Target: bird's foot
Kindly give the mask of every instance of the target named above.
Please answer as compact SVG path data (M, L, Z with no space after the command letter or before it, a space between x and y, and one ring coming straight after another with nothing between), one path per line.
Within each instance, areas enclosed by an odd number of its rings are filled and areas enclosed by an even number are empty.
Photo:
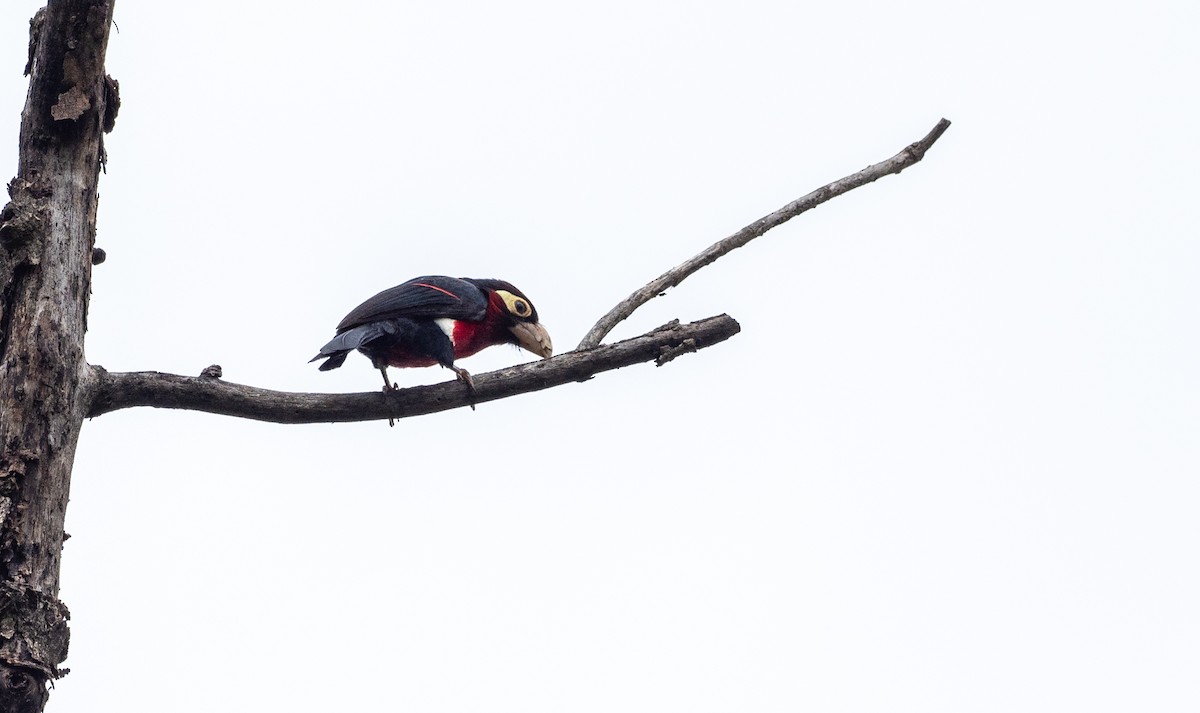
M382 392L385 396L396 391L398 391L398 387L394 384L389 384L385 383ZM395 419L393 417L389 417L389 427L394 427L395 423Z
M464 369L460 367L452 366L450 368L456 373L458 380L462 381L467 386L470 396L470 408L474 411L476 407L476 390L471 375Z
M387 375L386 366L379 368L384 381L384 385L383 392L387 392L399 390L398 384L390 380Z
M380 371L383 377L384 381L383 393L386 394L399 390L398 384L391 382L387 375L386 366L380 367ZM394 427L395 419L389 416L389 427Z

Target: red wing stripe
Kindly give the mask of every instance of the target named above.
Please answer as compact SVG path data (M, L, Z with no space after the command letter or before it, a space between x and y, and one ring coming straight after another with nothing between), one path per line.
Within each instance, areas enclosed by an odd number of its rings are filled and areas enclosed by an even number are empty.
M457 300L461 301L461 298L445 289L432 285L424 283L414 283L415 286L419 286L429 288L443 293Z

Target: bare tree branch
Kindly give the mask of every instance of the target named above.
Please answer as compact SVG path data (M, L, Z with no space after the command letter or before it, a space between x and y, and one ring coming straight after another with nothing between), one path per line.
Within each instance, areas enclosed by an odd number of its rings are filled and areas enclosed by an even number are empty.
M741 331L736 321L724 315L681 326L676 322L635 338L601 347L599 341L643 304L725 254L795 216L848 191L915 164L951 124L943 118L928 135L891 158L821 188L755 222L659 277L616 306L590 330L576 350L548 360L474 376L475 404L591 378L597 373L653 359L660 366L680 356L722 341ZM471 394L458 380L396 391L341 394L279 392L220 380L220 366L212 365L199 378L153 372L111 373L93 366L88 391L92 396L88 417L137 406L195 410L278 423L346 422L410 417L471 405Z
M212 376L189 377L155 372L110 373L98 367L92 367L92 400L88 417L137 406L196 410L277 423L314 423L395 419L433 413L469 405L472 401L466 388L457 380L435 385L410 388L389 393L379 392L332 394L280 392L222 381ZM587 379L602 372L652 360L664 363L682 354L711 346L737 334L741 327L729 316L721 315L685 325L672 323L638 337L592 349L572 351L550 359L473 376L477 404Z
M587 349L598 345L604 337L642 305L680 283L695 272L735 249L743 246L773 228L835 197L891 174L896 174L921 160L926 152L940 137L951 124L948 120L942 118L924 138L908 146L893 157L826 185L806 195L747 226L672 269L638 290L617 305L594 325L579 344L577 349Z

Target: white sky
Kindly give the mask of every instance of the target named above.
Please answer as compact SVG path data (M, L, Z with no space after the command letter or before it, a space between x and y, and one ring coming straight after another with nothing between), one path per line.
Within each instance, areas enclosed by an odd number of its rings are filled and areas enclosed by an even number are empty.
M376 291L423 273L508 278L531 296L561 351L570 348L609 306L670 266L807 191L893 154L945 116L955 123L922 164L821 207L715 264L640 312L613 337L728 311L745 330L731 341L657 369L647 364L549 391L397 424L278 426L184 412L123 411L86 423L75 470L61 593L73 612L70 673L51 698L53 711L735 711L1180 711L1200 708L1200 524L1197 160L1200 4L1055 2L635 3L172 3L120 0L108 64L124 99L101 188L98 243L110 257L95 273L87 356L107 369L193 373L218 362L232 381L297 391L374 391L379 375L358 355L330 374L307 363L345 312ZM14 173L27 24L39 0L7 0L0 10L2 164ZM477 374L529 356L497 348L462 363ZM445 370L397 372L402 385L447 380Z

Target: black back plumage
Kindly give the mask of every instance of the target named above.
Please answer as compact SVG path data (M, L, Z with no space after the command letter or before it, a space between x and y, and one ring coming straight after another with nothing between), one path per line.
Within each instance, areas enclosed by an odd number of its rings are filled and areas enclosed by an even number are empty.
M339 323L336 331L340 334L364 324L403 317L435 319L447 318L477 321L484 319L488 301L487 293L475 282L496 282L460 279L443 276L425 276L412 279L400 285L383 291L368 299L353 310Z

